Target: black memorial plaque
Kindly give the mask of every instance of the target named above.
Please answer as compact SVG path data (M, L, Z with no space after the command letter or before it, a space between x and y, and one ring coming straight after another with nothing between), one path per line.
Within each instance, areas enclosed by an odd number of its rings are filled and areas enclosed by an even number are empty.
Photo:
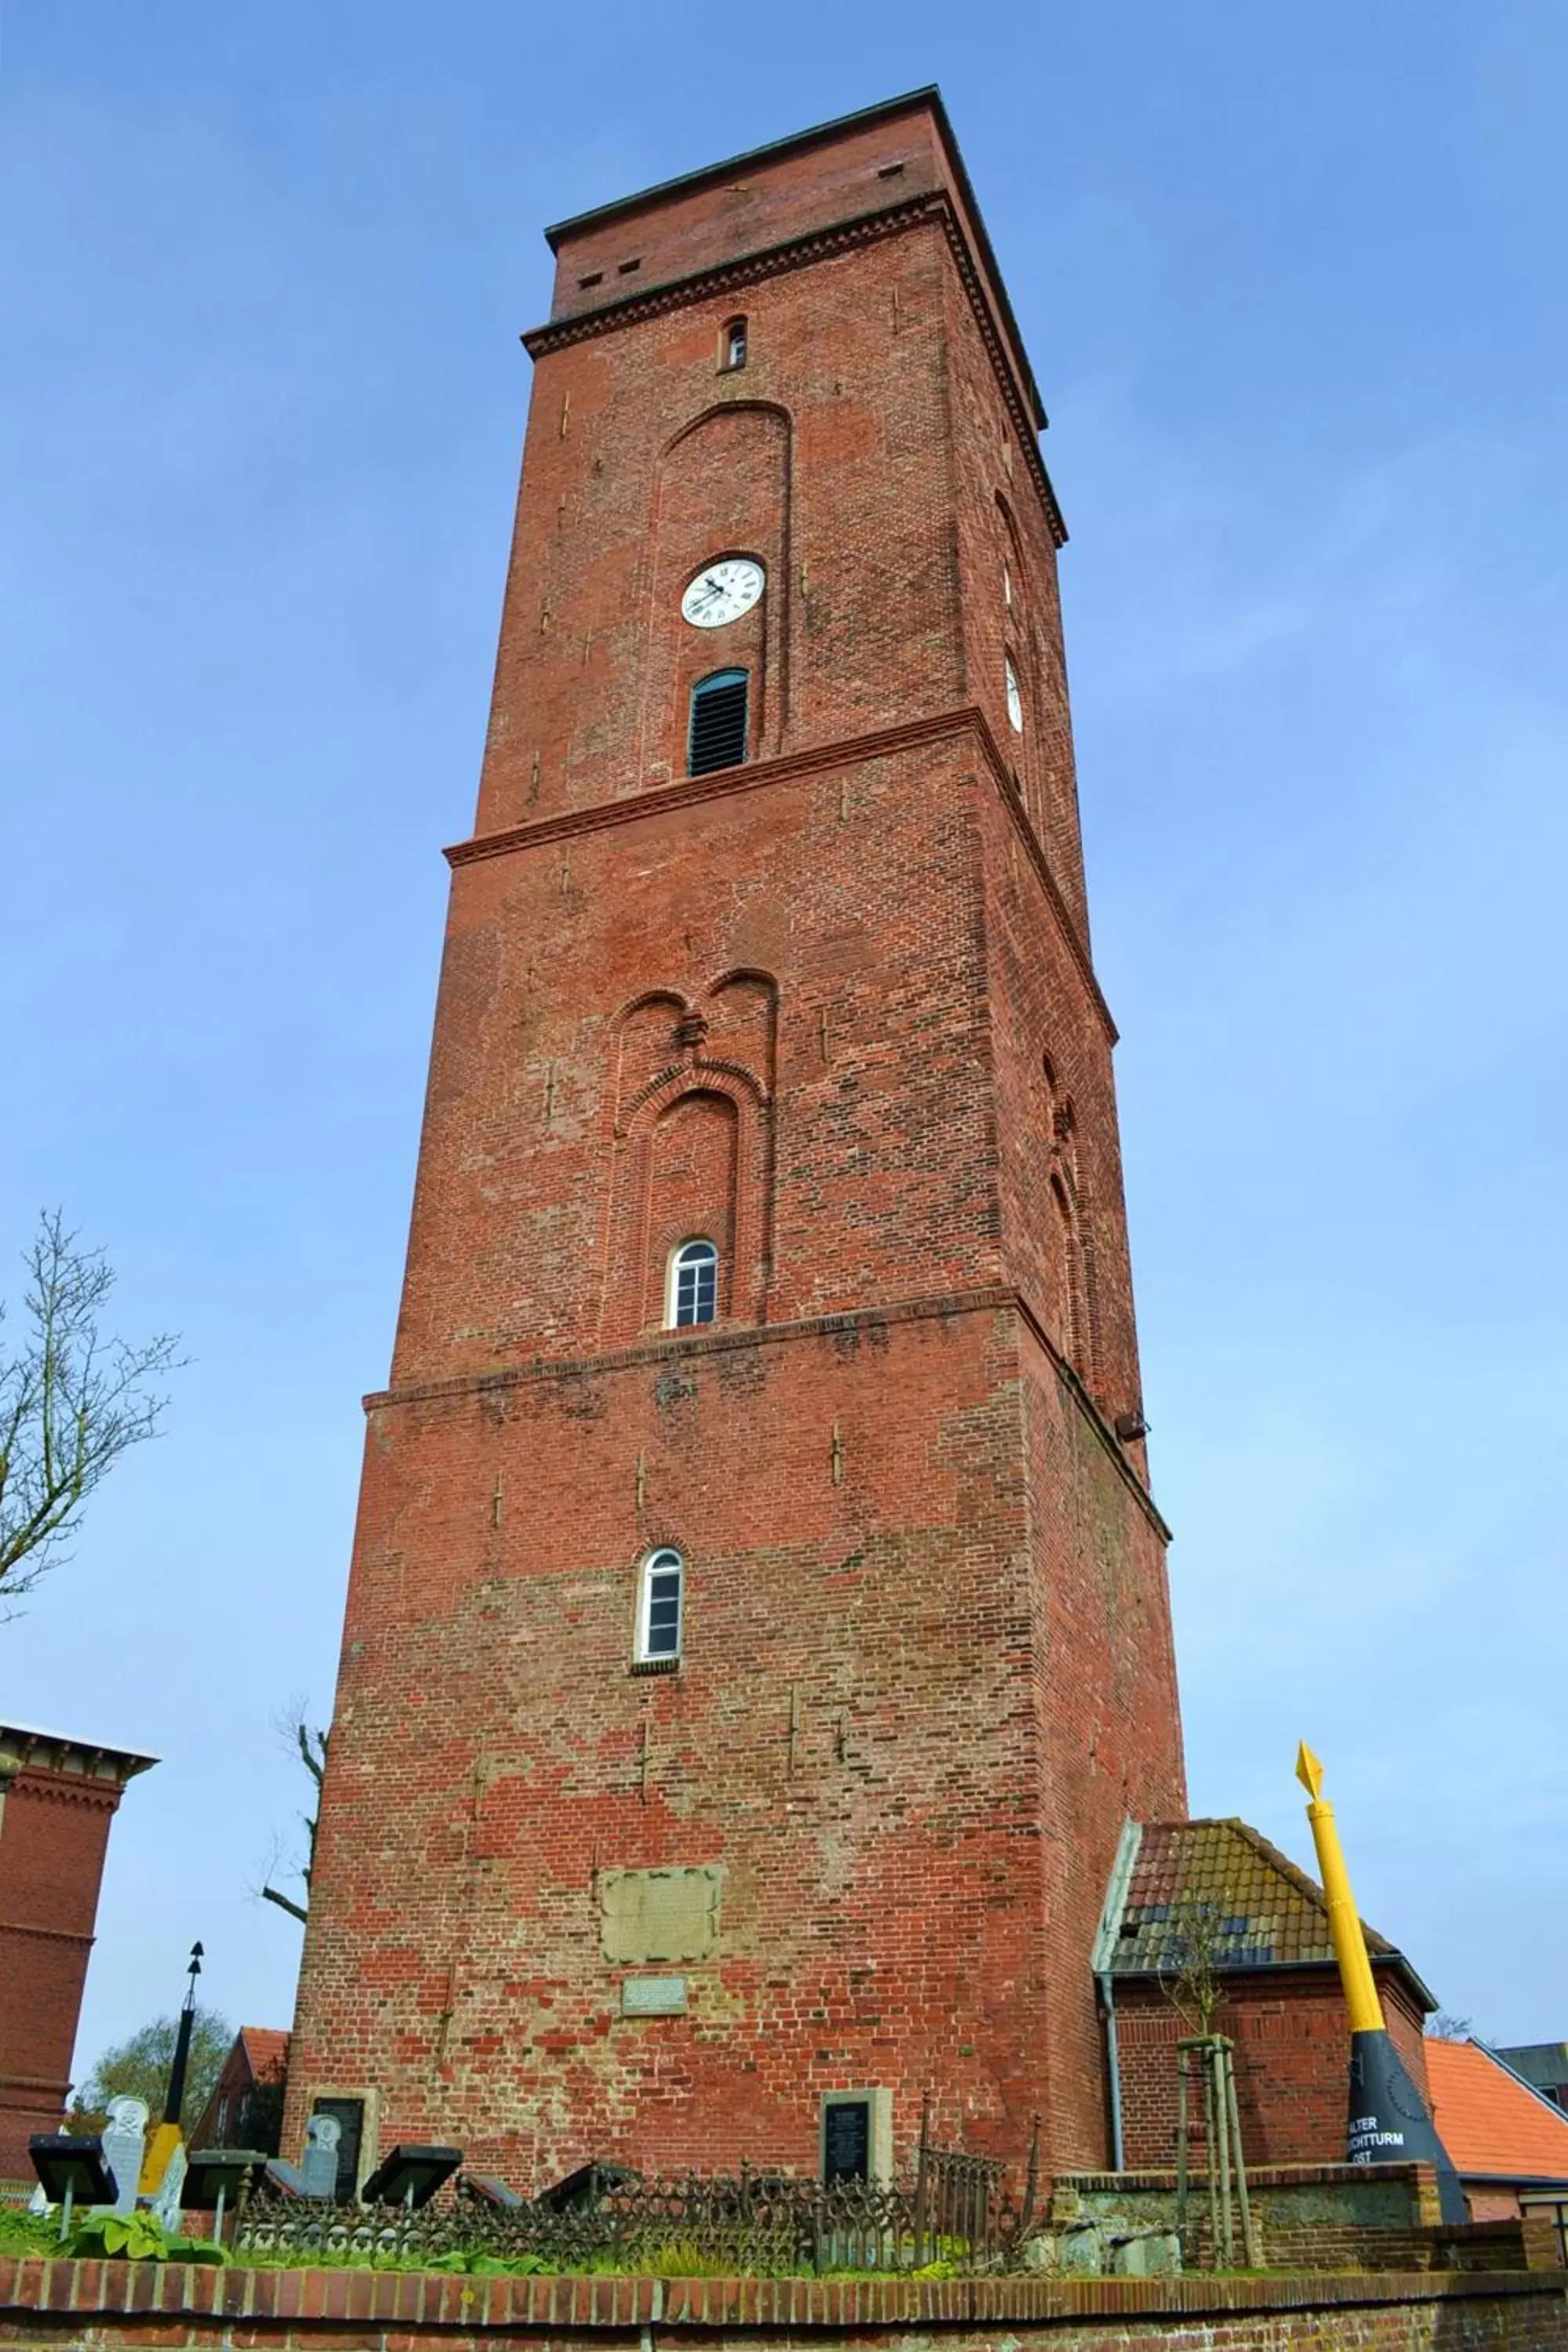
M826 2108L824 2117L824 2179L828 2181L839 2179L867 2179L869 2176L871 2104L868 2098L838 2101Z

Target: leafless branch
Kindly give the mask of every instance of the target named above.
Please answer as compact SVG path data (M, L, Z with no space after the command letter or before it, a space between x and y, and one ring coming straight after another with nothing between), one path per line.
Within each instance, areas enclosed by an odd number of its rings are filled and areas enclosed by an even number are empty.
M0 1356L0 1594L11 1601L28 1591L65 1557L89 1496L122 1453L154 1435L166 1401L153 1384L183 1363L175 1337L163 1334L140 1346L102 1335L99 1320L114 1287L115 1276L101 1250L83 1249L58 1211L43 1213L26 1257L26 1331L16 1353Z
M1220 1915L1215 1905L1184 1895L1172 1905L1167 1935L1168 1963L1161 1969L1161 1988L1191 2034L1207 2036L1213 2032L1213 2020L1225 1993L1218 1948Z
M306 1893L303 1904L280 1891L269 1882L282 1857L276 1843L258 1895L301 1922L306 1922L316 1846L321 1795L327 1759L330 1732L309 1724L307 1713L308 1700L297 1696L273 1718L273 1727L289 1753L297 1753L314 1786L311 1811L300 1816L306 1836L305 1860L290 1865L290 1874L301 1879Z

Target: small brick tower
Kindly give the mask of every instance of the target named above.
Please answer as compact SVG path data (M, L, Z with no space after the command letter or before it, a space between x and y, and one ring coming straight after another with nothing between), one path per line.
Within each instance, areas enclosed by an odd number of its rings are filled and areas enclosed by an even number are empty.
M127 1783L158 1761L153 1756L28 1727L0 1723L0 2181L35 2183L27 2146L32 2135L58 2132L70 2086L69 2075L110 1827Z
M1162 1524L1148 1494L1107 1014L1089 956L1056 573L1063 525L1036 445L1043 413L941 99L924 90L578 218L550 232L559 266L552 320L525 339L536 370L476 834L458 847L392 1385L374 1399L290 2072L289 2147L317 2100L335 2101L366 2166L395 2137L447 2138L525 2188L598 2157L648 2166L901 2167L929 2086L940 2137L1016 2158L1037 2111L1047 2166L1103 2163L1106 2092L1089 1958L1121 1823L1184 1809Z

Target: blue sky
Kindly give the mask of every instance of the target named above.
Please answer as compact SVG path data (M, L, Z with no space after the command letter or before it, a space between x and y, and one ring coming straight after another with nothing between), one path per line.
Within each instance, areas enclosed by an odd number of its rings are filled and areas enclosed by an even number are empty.
M237 2022L288 2021L299 1934L252 1892L300 1793L269 1722L294 1692L329 1709L367 1390L384 1379L398 1286L451 840L470 822L528 384L517 335L549 307L542 223L931 79L943 85L1053 417L1046 450L1074 534L1063 565L1098 961L1114 1012L1154 1476L1166 1512L1194 1811L1238 1812L1309 1861L1292 1757L1304 1733L1328 1761L1363 1911L1408 1951L1444 2002L1503 2041L1568 2033L1564 1369L1565 636L1562 122L1568 28L1559 0L1354 0L1291 12L1221 0L1058 6L533 9L479 0L271 0L261 9L10 0L0 56L0 940L7 1019L0 1260L53 1202L113 1254L126 1328L177 1327L191 1349L164 1437L102 1491L76 1557L0 1634L0 1711L161 1750L115 1826L79 2055L178 2000L187 1945L206 1943L208 1996Z

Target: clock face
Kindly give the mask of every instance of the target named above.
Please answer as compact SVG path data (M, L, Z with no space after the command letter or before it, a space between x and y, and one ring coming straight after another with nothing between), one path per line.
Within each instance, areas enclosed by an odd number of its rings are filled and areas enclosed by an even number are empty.
M682 616L692 625L712 628L731 622L750 609L761 597L766 582L761 564L746 557L717 560L704 566L686 588L681 602Z

